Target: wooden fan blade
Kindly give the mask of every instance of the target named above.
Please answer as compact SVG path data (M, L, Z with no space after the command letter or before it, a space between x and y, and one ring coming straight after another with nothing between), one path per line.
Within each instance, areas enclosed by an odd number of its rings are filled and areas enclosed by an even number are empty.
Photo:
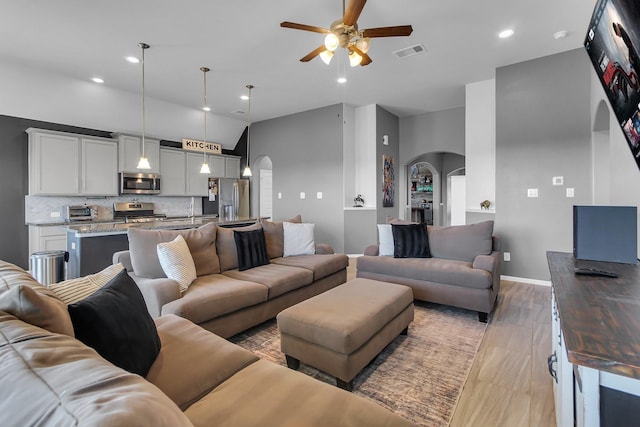
M362 58L360 65L363 66L369 65L372 61L372 60L368 55L368 54L363 52L358 48L354 45L350 45L352 46L349 46L349 50L353 51L359 54Z
M307 62L311 60L317 56L321 53L326 50L326 46L322 45L317 48L299 60L302 62Z
M326 34L330 32L329 30L321 27L313 26L302 24L285 21L281 22L280 26L284 28L288 28L301 30L314 32Z
M344 15L343 19L343 23L347 26L351 26L355 25L359 17L366 2L366 0L350 0Z
M363 37L373 38L380 37L409 36L413 30L411 25L405 25L401 26L384 27L376 28L372 28L363 30L362 33Z

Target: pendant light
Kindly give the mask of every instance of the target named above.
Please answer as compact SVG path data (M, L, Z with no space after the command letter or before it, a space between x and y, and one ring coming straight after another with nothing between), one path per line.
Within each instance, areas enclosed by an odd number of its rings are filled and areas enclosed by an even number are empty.
M137 168L140 169L150 169L151 167L148 159L145 154L145 67L145 61L144 56L145 50L151 47L145 43L138 43L138 45L142 50L142 127L141 150L141 156L138 163Z
M245 86L247 87L249 92L248 96L249 96L248 100L249 102L248 106L247 121L248 122L247 129L247 164L244 170L242 175L245 177L251 177L252 173L250 167L250 138L251 116L251 92L254 86L250 84Z
M203 72L204 80L204 103L203 107L204 117L204 142L205 148L203 148L203 162L200 171L201 174L211 174L209 166L207 162L206 147L207 131L206 122L208 106L207 103L207 94L206 73L211 70L206 67L202 67L199 69Z

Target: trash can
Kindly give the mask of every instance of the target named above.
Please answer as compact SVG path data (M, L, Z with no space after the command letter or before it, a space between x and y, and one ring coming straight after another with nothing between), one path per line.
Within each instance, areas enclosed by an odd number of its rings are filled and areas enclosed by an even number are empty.
M69 254L67 251L59 250L54 250L50 251L43 251L33 253L30 258L30 272L38 282L45 286L62 281L66 280L66 263L69 259Z

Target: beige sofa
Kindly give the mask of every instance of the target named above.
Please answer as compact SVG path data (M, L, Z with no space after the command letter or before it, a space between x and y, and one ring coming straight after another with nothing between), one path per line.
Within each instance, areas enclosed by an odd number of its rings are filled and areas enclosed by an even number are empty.
M487 322L488 314L493 310L500 287L500 277L502 257L500 239L493 235L493 221L486 221L475 224L445 227L427 226L428 242L431 254L431 258L395 258L391 256L379 256L379 245L373 245L366 248L363 256L357 259L357 277L373 279L406 285L412 287L415 299L464 308L478 312L480 322Z
M316 245L316 254L283 257L284 238L283 222L262 221L262 223L234 229L219 227L212 223L196 229L182 230L148 230L129 228L129 250L114 254L114 263L122 263L140 288L152 316L175 314L185 318L222 337L229 337L274 317L282 310L345 282L348 257L343 254L335 254L328 245ZM170 241L180 234L185 238L196 267L197 278L183 294L176 281L166 278L156 254L157 243ZM270 261L268 265L264 265L239 272L234 230L249 231L260 228L264 230L267 251ZM300 223L302 219L298 216L287 222Z
M260 359L253 354L177 316L167 315L154 319L161 346L145 377L130 373L108 362L93 349L74 338L74 328L65 304L50 290L38 284L28 273L12 264L0 261L0 376L0 426L152 426L156 427L209 426L407 426L414 425L369 401L297 372ZM140 295L139 309L146 310Z

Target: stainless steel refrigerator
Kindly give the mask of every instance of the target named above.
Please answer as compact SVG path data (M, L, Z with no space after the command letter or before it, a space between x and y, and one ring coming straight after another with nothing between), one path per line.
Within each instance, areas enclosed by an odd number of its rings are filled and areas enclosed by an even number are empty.
M229 219L246 218L250 217L249 180L245 179L209 178L208 186L209 196L204 198L202 204L203 210L203 214L218 214L220 218Z

